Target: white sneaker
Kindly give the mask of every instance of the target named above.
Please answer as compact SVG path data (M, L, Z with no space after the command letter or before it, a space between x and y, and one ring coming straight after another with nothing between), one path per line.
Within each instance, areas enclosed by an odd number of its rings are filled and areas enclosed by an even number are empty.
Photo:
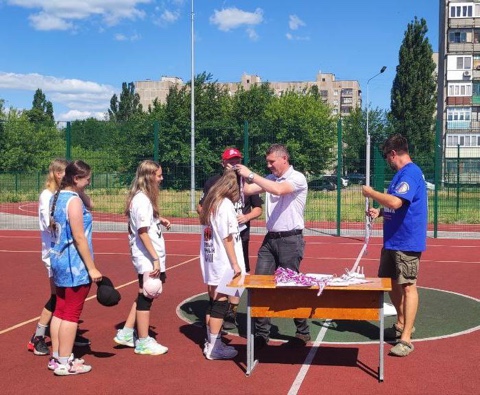
M209 360L216 360L233 359L239 353L236 349L231 346L226 345L220 340L222 339L217 339L213 347L208 343L207 349L205 353L205 357Z
M128 335L124 333L123 329L119 329L121 330L118 330L116 335L114 338L115 343L126 346L131 347L136 347L134 343L135 339L134 333L128 334Z
M65 365L60 364L54 371L54 374L58 376L74 375L87 373L91 371L92 367L89 365L84 364L84 359L75 359L72 361L70 361Z
M151 337L148 337L144 339L139 339L136 341L134 353L142 355L159 355L164 354L168 352L168 348L156 342L156 340Z

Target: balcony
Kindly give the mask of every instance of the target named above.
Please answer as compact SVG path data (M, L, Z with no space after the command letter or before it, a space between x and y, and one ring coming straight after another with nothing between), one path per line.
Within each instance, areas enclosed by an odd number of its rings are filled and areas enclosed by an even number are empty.
M449 42L447 48L447 52L450 53L467 53L480 52L480 43L467 42L463 43L459 43Z
M452 106L470 106L472 103L472 97L468 96L451 96L447 97L447 105Z
M467 28L480 27L480 18L449 18L448 21L448 27L451 28Z

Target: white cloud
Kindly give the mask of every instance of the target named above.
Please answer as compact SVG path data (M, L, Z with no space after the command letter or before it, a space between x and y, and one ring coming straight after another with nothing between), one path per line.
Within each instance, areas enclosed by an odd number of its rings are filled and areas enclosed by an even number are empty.
M146 12L139 8L143 4L149 4L154 0L5 0L8 5L34 10L29 19L34 29L39 30L66 30L73 27L75 21L79 21L94 17L100 17L106 25L112 26L117 24L124 19L134 20L145 18Z
M300 27L302 26L306 26L305 22L304 22L296 15L290 15L289 18L289 28L292 30L296 30Z
M177 11L173 11L165 10L160 17L163 22L168 23L173 23L179 19L180 13Z
M293 35L290 33L286 33L285 35L288 40L295 41L309 41L310 39L310 37L308 36L299 36Z
M35 73L23 74L0 72L0 89L6 89L30 91L34 93L37 89L41 89L54 106L59 105L63 106L70 110L66 113L55 116L57 120L68 120L79 119L70 117L75 114L83 114L81 120L90 116L98 118L98 114L103 114L107 111L111 97L116 93L115 89L109 85L99 84L95 82L46 76Z
M255 41L259 39L258 35L254 29L252 28L247 28L246 31L249 37L252 41Z
M59 115L55 117L56 121L59 122L65 122L75 120L84 120L90 118L95 118L99 120L103 120L107 117L105 112L95 112L83 111L71 110L67 112Z
M261 24L263 21L263 10L259 8L256 9L255 12L246 12L234 7L231 8L223 9L220 11L214 9L214 14L210 18L210 23L217 25L220 30L225 31L229 31L241 27L245 25L252 29L252 26Z
M130 41L132 42L137 41L141 39L141 35L140 35L137 33L135 33L130 36L129 37L121 33L118 33L114 35L114 39L117 41Z

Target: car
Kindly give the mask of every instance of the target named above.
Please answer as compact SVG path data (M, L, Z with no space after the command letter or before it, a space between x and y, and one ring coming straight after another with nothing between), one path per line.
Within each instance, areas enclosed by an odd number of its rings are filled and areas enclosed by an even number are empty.
M430 190L434 191L435 189L435 184L430 182L426 180L425 181L427 189L428 190Z
M321 177L324 178L328 180L334 184L337 185L337 175L334 174L330 175L326 175ZM342 176L341 177L341 186L342 188L346 188L349 184L349 183L348 179Z
M337 189L336 184L331 182L329 179L325 178L321 178L312 180L308 182L308 186L309 190L316 191L334 191Z
M363 174L358 173L354 172L347 175L347 178L351 184L353 184L364 185L366 181L366 176Z

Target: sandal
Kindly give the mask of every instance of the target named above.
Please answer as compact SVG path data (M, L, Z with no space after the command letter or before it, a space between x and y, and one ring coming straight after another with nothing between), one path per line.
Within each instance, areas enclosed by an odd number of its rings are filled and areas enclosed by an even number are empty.
M385 329L384 335L385 339L399 339L401 336L403 332L403 328L401 328L396 324L395 323L392 327ZM415 328L413 325L411 333L413 335L415 332Z
M390 354L393 355L397 356L402 357L408 356L414 349L414 348L413 344L402 340L399 340L395 346L390 349Z

